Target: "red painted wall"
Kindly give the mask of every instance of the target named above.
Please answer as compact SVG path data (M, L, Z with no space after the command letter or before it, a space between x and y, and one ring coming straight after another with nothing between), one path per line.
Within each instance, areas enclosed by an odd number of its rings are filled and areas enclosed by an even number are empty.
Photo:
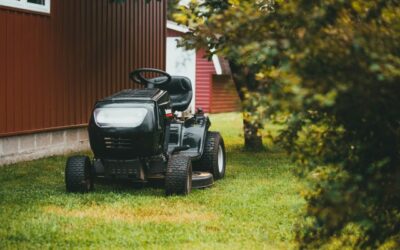
M176 30L167 29L167 37L180 37L184 34L182 32L174 31Z
M0 136L6 136L86 125L94 102L119 90L133 87L132 83L128 78L129 72L138 67L152 67L165 69L166 25L166 0L156 1L146 4L144 0L130 0L118 5L108 0L52 0L51 5L51 13L47 15L30 13L23 10L16 10L0 6Z
M204 58L205 52L201 50L196 53L196 108L202 108L204 112L211 112L211 102L212 80L212 75L216 73L215 68L212 61L208 61L207 58Z
M218 113L238 111L240 110L240 100L236 90L232 79L230 75L214 75L212 81L211 100L211 104L210 113Z

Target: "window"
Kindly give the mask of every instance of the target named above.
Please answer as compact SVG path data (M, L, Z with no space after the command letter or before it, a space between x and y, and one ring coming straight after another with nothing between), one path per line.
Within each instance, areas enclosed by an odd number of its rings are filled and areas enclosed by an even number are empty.
M23 9L29 10L37 12L50 13L50 1L52 0L0 0L0 6L6 6Z

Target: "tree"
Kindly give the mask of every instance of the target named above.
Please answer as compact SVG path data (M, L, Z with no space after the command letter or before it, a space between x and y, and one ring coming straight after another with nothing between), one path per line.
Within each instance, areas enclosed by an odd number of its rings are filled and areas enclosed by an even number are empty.
M177 10L178 12L178 8L179 6L180 0L166 0L168 1L168 5L167 16L168 20L172 20L173 19L173 15Z
M277 122L284 127L276 139L285 147L299 166L298 174L308 180L309 189L303 192L308 205L305 214L306 222L301 224L297 233L300 249L319 248L327 244L335 247L368 248L374 249L380 247L398 249L400 240L400 111L400 18L400 0L351 0L347 1L321 0L314 1L302 0L297 1L237 0L205 0L195 1L176 16L176 20L194 29L186 36L185 47L206 48L210 54L215 53L224 56L230 61L237 87L244 104L245 119L257 129L262 128L262 122Z
M247 11L253 12L254 8L240 9L245 11L240 11L236 12L229 1L225 0L220 1L210 0L200 2L192 1L189 7L180 6L180 12L175 14L176 21L186 25L194 30L186 35L183 46L190 49L197 48L205 48L210 57L215 53L223 56L229 61L233 74L233 79L240 99L243 107L245 148L252 150L259 150L263 148L262 142L261 129L263 128L262 119L263 110L261 105L258 105L256 96L259 92L260 82L256 80L256 73L261 70L259 62L249 62L243 50L248 45L254 44L252 36L255 35L259 37L260 33L265 31L262 26L253 25L245 15L249 15L258 18L266 13L256 10L254 14ZM248 1L244 1L249 5L254 5Z

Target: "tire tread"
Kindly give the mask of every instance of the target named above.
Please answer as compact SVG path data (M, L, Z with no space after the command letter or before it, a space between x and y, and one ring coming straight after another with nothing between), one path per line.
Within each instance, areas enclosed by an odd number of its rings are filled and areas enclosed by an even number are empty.
M85 171L88 171L87 166L88 162L90 165L90 159L86 156L74 156L69 158L68 159L66 164L65 175L65 180L67 192L81 192L81 193L90 191L84 182L86 177L86 175Z
M177 154L171 156L168 163L165 184L166 195L175 195L173 194L182 195L186 195L191 191L186 189L187 185L188 174L190 183L192 179L192 167L190 158L181 154ZM191 189L191 183L189 188Z
M220 144L223 146L223 150L225 150L223 139L219 132L208 131L204 148L203 154L199 161L193 163L193 167L195 171L204 171L209 172L213 175L215 180L222 179L225 173L225 168L222 174L219 173L218 164L218 148ZM224 151L224 159L226 162L226 155Z

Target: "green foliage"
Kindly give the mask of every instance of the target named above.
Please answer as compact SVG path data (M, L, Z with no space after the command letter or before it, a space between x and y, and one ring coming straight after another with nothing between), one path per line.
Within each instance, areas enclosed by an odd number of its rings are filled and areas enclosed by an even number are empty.
M262 149L262 143L260 133L263 127L262 121L264 117L263 112L259 112L263 102L262 98L258 98L260 91L263 87L263 81L257 81L256 74L263 68L259 61L262 59L253 57L252 53L261 49L263 45L260 38L267 31L267 27L259 24L259 20L268 17L267 13L271 11L271 5L270 1L247 1L209 0L207 1L192 1L188 8L181 6L180 11L174 15L176 21L189 26L193 29L193 32L187 34L184 41L181 45L187 48L205 48L210 56L215 53L223 56L229 61L233 74L233 78L240 98L242 102L244 117L244 127L245 147L252 150L257 150ZM275 53L274 49L271 53ZM269 50L264 48L265 51Z
M241 115L236 113L212 115L212 129L221 131L225 139L228 156L228 168L226 178L218 182L211 189L195 190L187 197L165 197L163 188L148 187L137 189L124 185L96 185L94 193L84 194L69 194L65 192L64 178L65 156L47 158L35 161L0 167L0 249L234 249L288 249L295 245L293 233L296 221L305 201L297 194L302 185L293 174L293 165L282 152L252 154L241 151Z
M400 234L400 68L400 0L296 1L253 1L249 0L207 1L193 1L189 8L182 9L182 13L175 16L177 21L191 26L193 30L186 38L185 47L207 47L209 52L222 55L234 61L234 72L243 71L249 74L241 80L248 82L243 87L248 99L251 115L256 113L258 123L261 117L266 122L278 122L285 127L275 141L284 145L294 159L300 166L298 173L309 181L309 188L303 192L307 202L306 223L302 224L297 234L300 248L318 248L332 244L337 247L366 248L399 248Z
M168 5L167 8L168 8L167 12L167 16L168 20L173 20L173 14L178 11L179 7L180 0L166 0L168 1Z

